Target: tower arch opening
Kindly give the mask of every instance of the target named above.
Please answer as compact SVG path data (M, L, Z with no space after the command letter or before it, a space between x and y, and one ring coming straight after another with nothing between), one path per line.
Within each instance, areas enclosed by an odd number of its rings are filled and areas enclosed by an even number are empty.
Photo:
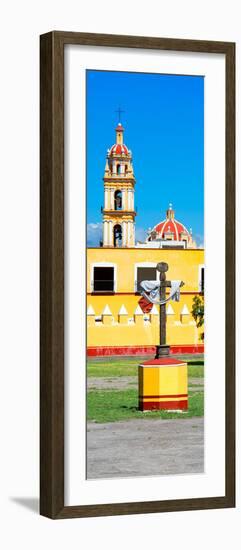
M120 190L116 190L114 194L114 209L117 210L122 210L122 192Z
M114 227L113 231L114 235L114 240L113 238L114 243L114 247L121 247L122 245L122 228L120 224L116 224Z

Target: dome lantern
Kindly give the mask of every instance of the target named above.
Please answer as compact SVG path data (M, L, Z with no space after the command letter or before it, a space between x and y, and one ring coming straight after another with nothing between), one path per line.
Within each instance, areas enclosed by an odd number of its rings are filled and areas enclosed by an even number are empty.
M132 157L131 151L128 148L124 143L124 128L121 123L120 121L115 128L116 136L116 141L107 152L108 159L109 158L116 158L120 157L122 159L131 159Z
M123 137L124 129L121 123L119 122L115 130L116 130L116 143L120 145L123 145Z
M175 213L172 207L172 203L169 203L169 206L166 212L166 215L167 219L171 220L175 219L174 218Z

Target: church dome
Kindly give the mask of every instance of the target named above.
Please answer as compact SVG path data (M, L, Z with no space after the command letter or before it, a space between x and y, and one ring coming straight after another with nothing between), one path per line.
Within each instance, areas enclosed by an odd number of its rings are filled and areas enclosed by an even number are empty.
M184 224L175 219L174 212L171 203L166 213L166 219L165 219L154 226L150 233L149 238L148 236L148 241L163 240L182 241L186 241L187 245L193 243L191 230L188 231Z
M127 147L123 142L123 137L124 129L121 123L119 122L115 130L116 132L116 143L112 145L112 146L109 151L109 156L119 156L117 155L124 156L130 156L130 152Z
M124 144L115 144L111 147L109 155L111 156L116 155L123 155L128 156L129 152L129 151L126 145Z

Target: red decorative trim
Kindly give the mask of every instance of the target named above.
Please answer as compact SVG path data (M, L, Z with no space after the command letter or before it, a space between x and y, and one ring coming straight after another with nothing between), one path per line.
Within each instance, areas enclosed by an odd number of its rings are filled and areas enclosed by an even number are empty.
M98 356L102 357L107 356L133 356L150 355L154 355L156 351L156 346L133 346L111 347L91 347L93 346L87 348L87 357L94 357ZM183 345L179 344L181 345L170 346L170 354L187 354L204 353L204 344L196 345Z
M190 345L184 345L180 344L182 345L172 345L170 348L170 353L173 354L185 354L200 353L204 353L204 344Z
M168 357L162 357L164 358L155 359L146 361L141 363L141 366L155 365L166 366L164 365L171 366L175 366L186 365L186 362L185 362L175 359Z
M153 402L144 402L140 400L139 403L139 410L143 411L148 410L187 410L188 408L188 400L173 401Z
M133 355L131 356L140 355L150 355L154 354L156 349L155 346L124 346L122 347L91 347L87 348L87 356L110 356L117 355L115 356L126 355Z

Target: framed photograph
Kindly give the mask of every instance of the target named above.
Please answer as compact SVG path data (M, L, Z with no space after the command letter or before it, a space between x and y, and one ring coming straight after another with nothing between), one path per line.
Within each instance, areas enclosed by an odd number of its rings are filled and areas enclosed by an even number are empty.
M40 39L40 57L41 231L41 393L40 512L51 519L235 507L235 43L62 32L43 34Z

